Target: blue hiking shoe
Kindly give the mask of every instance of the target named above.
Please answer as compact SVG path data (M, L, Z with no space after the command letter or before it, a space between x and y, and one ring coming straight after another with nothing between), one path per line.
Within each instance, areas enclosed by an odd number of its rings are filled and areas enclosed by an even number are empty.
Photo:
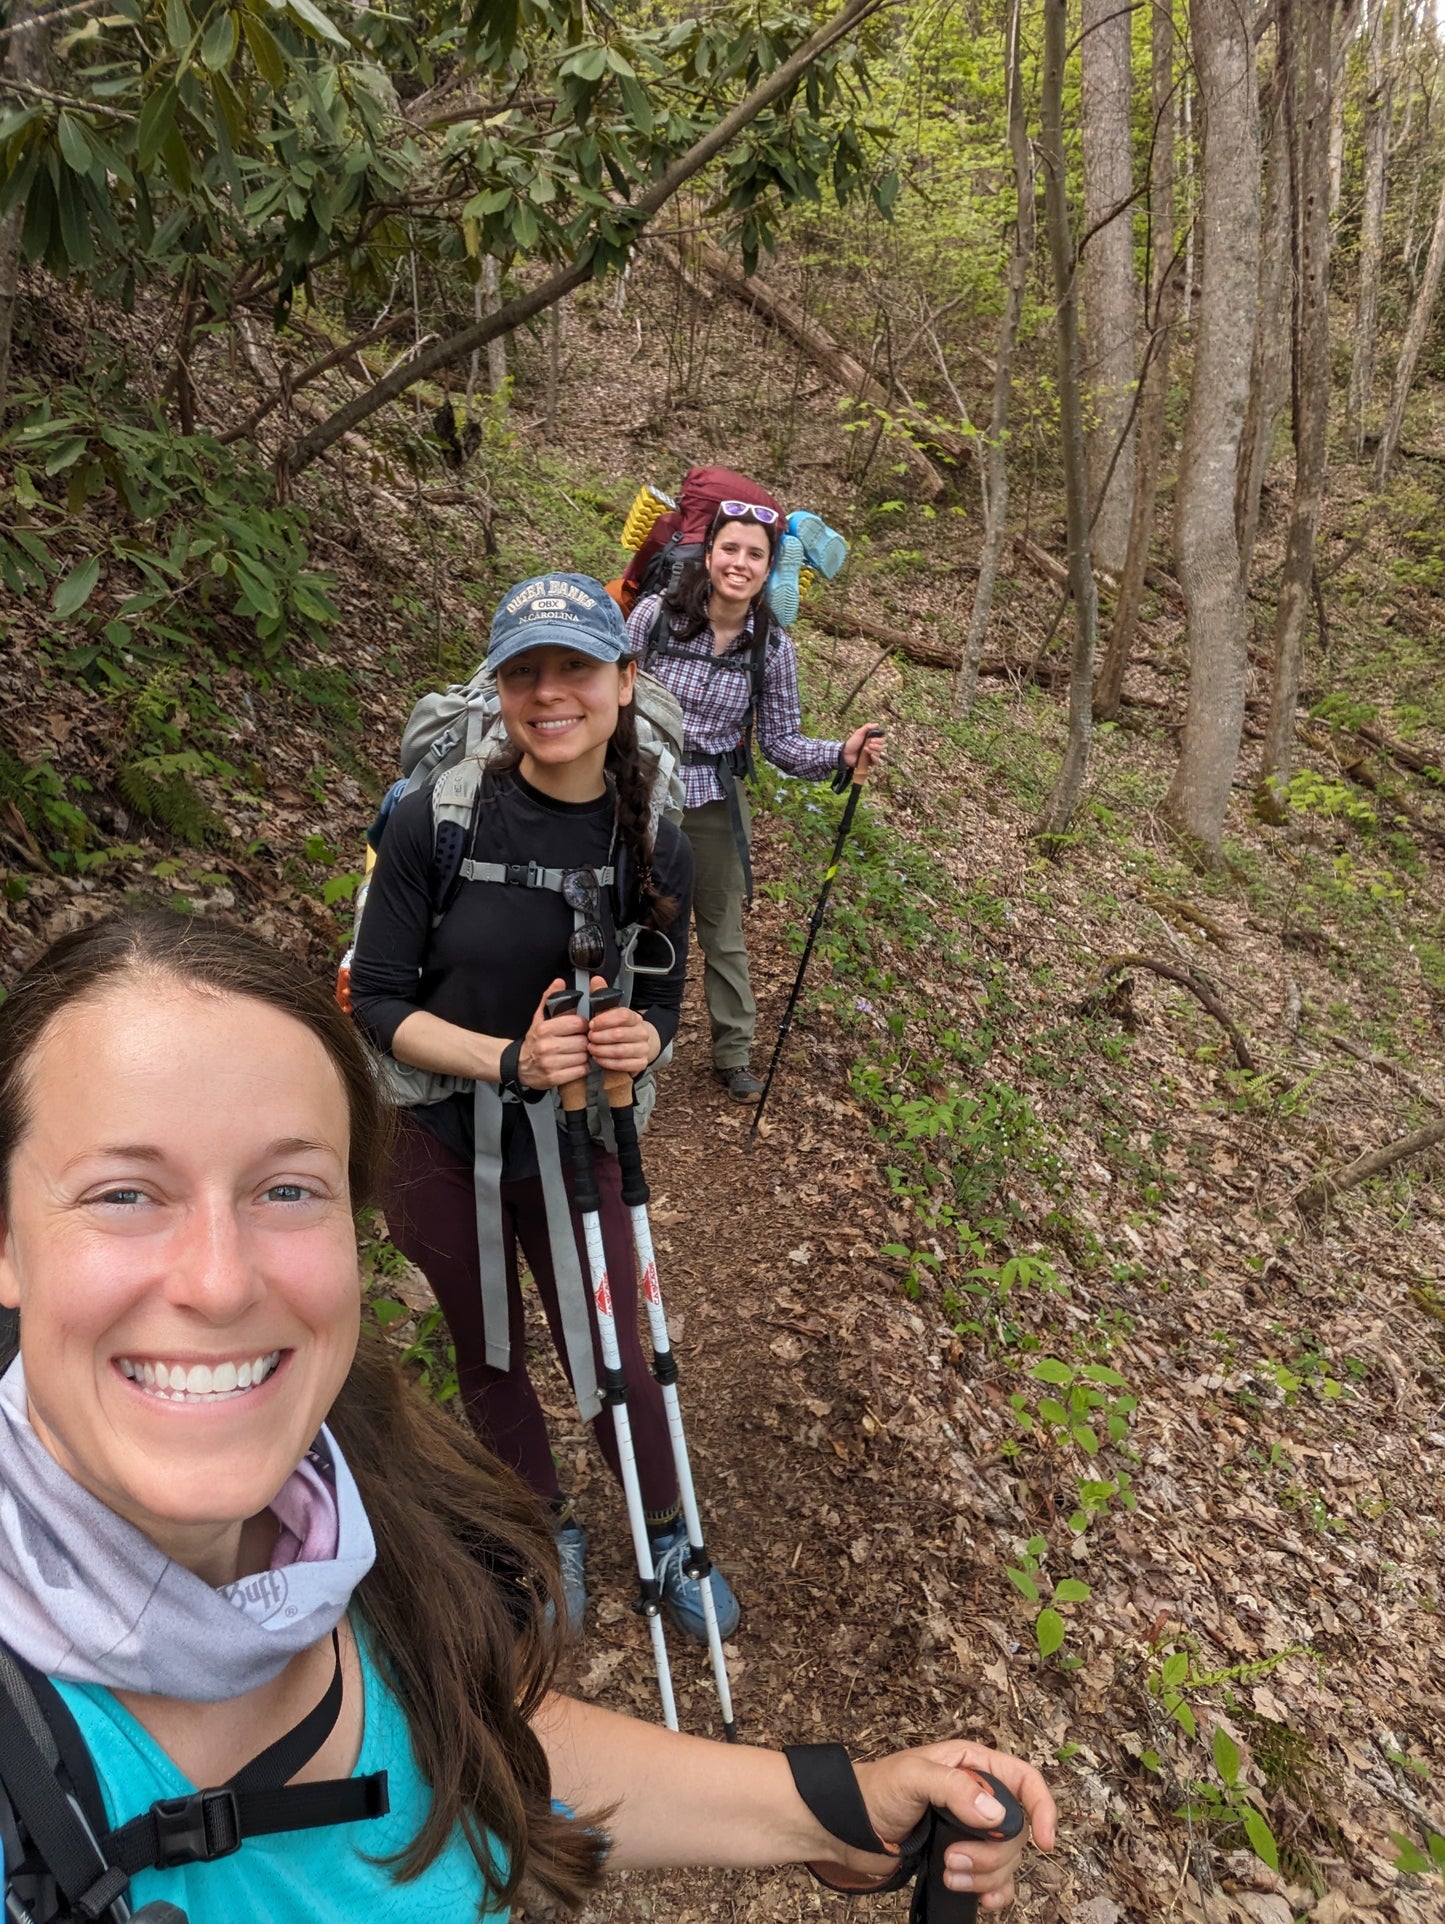
M805 561L803 546L800 540L790 533L784 533L779 540L776 558L767 585L767 595L774 618L785 629L796 621L800 604L799 578Z
M587 1534L576 1522L569 1522L557 1527L555 1534L560 1563L568 1632L576 1637L582 1630L587 1600L585 1577Z
M828 580L836 578L846 561L848 550L847 539L826 524L821 517L809 511L797 511L788 516L788 532L802 542L807 561Z
M680 1520L664 1534L653 1536L651 1542L656 1576L661 1588L663 1604L674 1625L684 1635L700 1643L706 1643L707 1632L699 1580L686 1575L684 1565L690 1556L686 1526ZM723 1638L731 1637L736 1631L740 1620L740 1609L736 1598L726 1579L714 1564L709 1579L720 1633Z

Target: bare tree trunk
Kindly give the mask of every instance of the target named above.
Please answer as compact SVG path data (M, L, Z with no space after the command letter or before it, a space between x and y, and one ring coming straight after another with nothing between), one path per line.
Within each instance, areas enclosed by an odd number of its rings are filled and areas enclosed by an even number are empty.
M508 374L506 338L499 335L487 342L488 386L491 394L496 395L504 389ZM500 291L500 265L495 255L485 255L482 260L481 280L483 313L488 316L497 312L501 304Z
M1172 331L1178 314L1182 290L1181 265L1174 241L1174 112L1173 79L1174 29L1171 9L1155 0L1151 20L1151 79L1153 138L1150 166L1150 248L1151 252L1150 327L1138 421L1135 485L1126 561L1120 583L1108 647L1094 697L1095 720L1116 719L1120 711L1123 683L1132 652L1152 536L1164 434Z
M1394 0L1391 59L1385 57L1385 0L1377 0L1369 25L1367 45L1367 92L1363 138L1363 201L1361 219L1359 274L1347 411L1347 437L1357 462L1362 456L1366 417L1372 402L1378 329L1380 283L1386 203L1386 165L1392 104L1393 57L1398 39L1400 0Z
M1328 316L1330 233L1330 140L1332 80L1335 66L1331 41L1337 8L1331 0L1279 0L1279 18L1289 40L1299 27L1299 111L1295 118L1295 234L1298 252L1293 321L1293 413L1296 460L1295 490L1276 616L1272 689L1256 799L1259 811L1268 820L1283 820L1279 788L1288 781L1292 762L1305 626L1314 572L1314 550L1326 484L1330 360Z
M1058 306L1058 374L1070 585L1077 620L1071 660L1068 737L1060 769L1036 829L1042 835L1056 835L1066 831L1082 787L1092 735L1092 681L1097 629L1097 593L1091 560L1088 486L1082 414L1076 264L1070 229L1062 122L1062 93L1067 31L1067 0L1044 0L1045 47L1042 98L1042 155L1045 173L1045 202L1053 282Z
M1126 563L1134 479L1132 400L1136 362L1131 143L1131 10L1114 0L1083 0L1081 56L1085 242L1079 256L1086 379L1090 419L1086 431L1094 566L1116 578Z
M8 403L11 350L15 310L18 303L25 204L22 198L0 222L0 420L4 415ZM40 22L33 0L12 0L5 21L10 30L0 71L5 78L36 85L42 80L47 63L48 28Z
M1361 0L1341 0L1331 75L1331 107L1328 154L1328 212L1332 232L1338 216L1341 201L1345 134L1345 86L1349 47L1358 22ZM1333 0L1321 0L1321 4L1329 6Z
M1234 483L1249 377L1250 343L1237 324L1255 297L1258 268L1260 172L1258 104L1250 20L1236 0L1190 0L1190 18L1203 128L1200 227L1203 261L1192 385L1178 486L1176 547L1189 627L1190 683L1180 760L1162 809L1169 824L1207 859L1217 860L1242 730L1247 662L1247 618L1234 516Z
M1196 271L1195 248L1195 148L1193 130L1193 90L1190 74L1186 69L1181 86L1180 113L1184 159L1186 222L1185 245L1185 273L1182 316L1186 329L1190 326Z
M1289 360L1284 314L1290 264L1290 229L1293 201L1290 167L1290 129L1289 89L1292 70L1276 37L1275 70L1269 85L1269 129L1250 383L1236 484L1236 529L1240 552L1241 578L1247 587L1259 522L1261 493L1270 462L1278 416L1284 400Z
M1007 276L1007 293L996 354L994 386L986 448L980 452L980 476L984 518L984 532L977 583L956 686L957 705L964 718L971 712L990 613L999 560L1006 532L1008 485L1006 434L1011 397L1012 369L1035 236L1035 178L1032 146L1027 132L1022 72L1021 0L1012 0L1008 26L1008 128L1015 175L1016 210Z
M1445 256L1445 182L1442 182L1428 257L1418 293L1397 362L1388 416L1377 453L1375 475L1376 488L1383 488L1392 466L1403 428L1404 414L1419 357L1432 316Z

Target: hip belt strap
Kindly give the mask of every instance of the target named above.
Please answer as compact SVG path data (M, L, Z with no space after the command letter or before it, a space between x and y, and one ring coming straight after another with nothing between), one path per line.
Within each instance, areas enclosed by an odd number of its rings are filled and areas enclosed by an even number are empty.
M745 779L753 773L753 766L748 743L744 741L731 749L714 753L689 752L684 755L684 766L711 768L723 790L733 835L742 870L746 903L751 908L753 897L753 876L747 831L743 819L738 778Z

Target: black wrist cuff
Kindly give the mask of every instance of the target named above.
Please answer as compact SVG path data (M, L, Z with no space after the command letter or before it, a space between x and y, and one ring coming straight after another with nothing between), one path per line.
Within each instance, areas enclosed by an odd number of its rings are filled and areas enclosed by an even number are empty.
M846 743L842 743L839 748L836 768L830 784L834 792L840 794L845 793L852 783L852 771L844 760Z

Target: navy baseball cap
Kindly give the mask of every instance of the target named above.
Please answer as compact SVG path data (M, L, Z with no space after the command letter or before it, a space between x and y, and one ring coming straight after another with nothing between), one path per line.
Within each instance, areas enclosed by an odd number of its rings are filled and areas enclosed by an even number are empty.
M524 652L547 644L570 649L603 662L619 662L632 652L619 608L599 581L586 575L559 573L528 578L509 592L497 609L491 627L486 666L493 671Z

